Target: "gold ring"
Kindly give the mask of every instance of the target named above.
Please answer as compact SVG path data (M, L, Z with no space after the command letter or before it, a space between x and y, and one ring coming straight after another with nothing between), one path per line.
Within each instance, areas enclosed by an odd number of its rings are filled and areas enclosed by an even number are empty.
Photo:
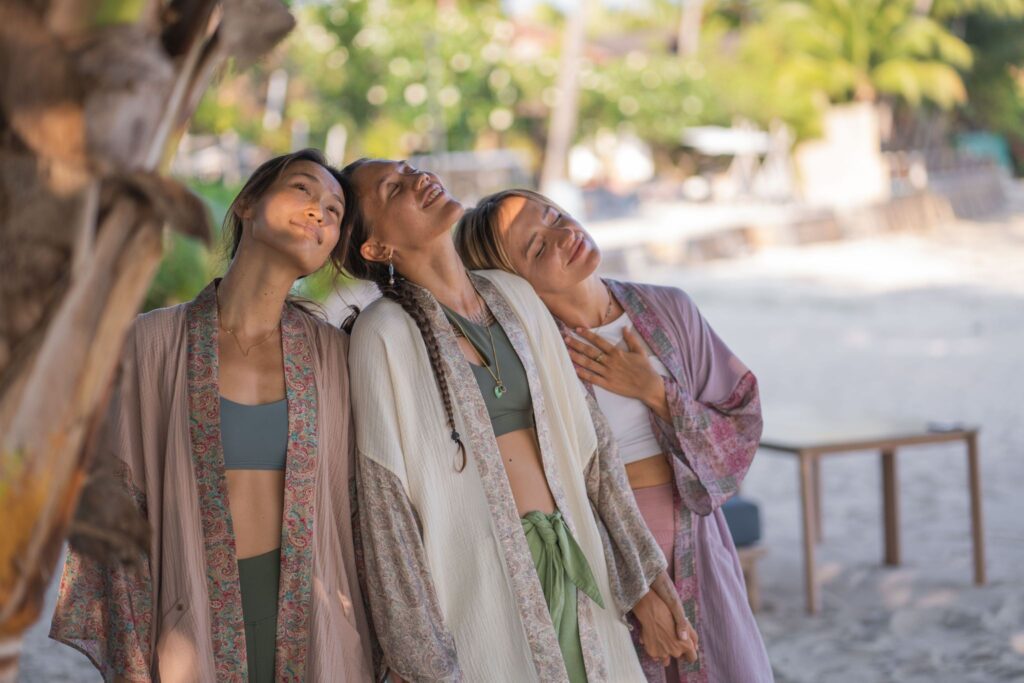
M606 355L604 352L600 352L597 357L593 358L595 362L601 363L602 358Z

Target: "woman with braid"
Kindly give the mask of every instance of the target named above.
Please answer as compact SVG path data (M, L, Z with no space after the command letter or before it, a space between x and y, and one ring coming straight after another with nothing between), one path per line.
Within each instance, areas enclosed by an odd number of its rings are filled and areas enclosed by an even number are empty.
M476 208L465 212L456 230L455 243L469 268L496 268L525 277L559 322L579 377L607 416L640 510L671 562L676 589L701 639L698 662L674 662L667 668L654 658L641 657L650 683L769 683L773 675L757 625L748 604L738 557L720 507L738 488L757 449L762 423L756 378L709 326L689 297L679 289L602 279L595 273L602 256L584 227L547 198L529 190L507 190L482 199Z
M604 422L595 423L553 320L526 281L502 272L468 273L457 254L449 231L463 210L435 177L401 162L362 159L341 171L347 204L343 228L344 268L355 277L376 282L384 294L355 319L349 357L357 438L357 481L367 584L372 619L393 680L515 682L644 681L624 616L633 613L649 653L663 661L696 653L696 637L684 616L666 571L666 560L639 513Z

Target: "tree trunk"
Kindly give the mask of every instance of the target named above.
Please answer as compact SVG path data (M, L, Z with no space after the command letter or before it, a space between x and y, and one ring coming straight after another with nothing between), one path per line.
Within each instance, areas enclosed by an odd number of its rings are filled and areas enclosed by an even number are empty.
M159 175L216 67L230 55L250 59L270 48L293 24L285 6L275 0L9 0L0 5L0 270L5 274L0 282L0 505L6 524L0 539L0 683L15 680L24 631L36 620L84 484L103 485L90 474L91 439L102 416L124 337L160 260L163 226L208 239L210 226L204 205L182 186ZM144 542L145 526L140 519L141 536L123 538L124 543ZM78 510L86 517L97 510Z
M699 46L701 26L702 25L704 0L680 0L681 8L679 28L677 38L677 54L681 57L691 57L697 54Z
M558 97L551 114L540 183L542 191L566 179L568 154L574 139L577 126L579 89L578 76L584 43L588 0L578 0L567 19L563 41L561 60L556 85Z

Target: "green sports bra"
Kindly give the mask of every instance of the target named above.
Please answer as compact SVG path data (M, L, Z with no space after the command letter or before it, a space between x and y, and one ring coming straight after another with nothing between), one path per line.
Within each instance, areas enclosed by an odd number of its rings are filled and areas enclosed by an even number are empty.
M486 367L470 363L488 411L495 437L521 429L532 428L534 424L534 414L527 376L522 363L503 329L495 319L489 326L478 325L446 307L442 306L457 334L462 330L479 353L501 379L505 389L504 394L499 390L493 376ZM497 355L497 364L492 356Z

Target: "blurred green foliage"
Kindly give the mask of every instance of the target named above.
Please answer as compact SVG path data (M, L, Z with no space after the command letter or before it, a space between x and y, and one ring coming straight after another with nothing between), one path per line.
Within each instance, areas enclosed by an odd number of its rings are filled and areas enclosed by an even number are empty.
M821 115L829 104L860 100L886 100L901 107L958 119L962 128L993 130L1024 151L1024 0L705 0L699 52L690 59L675 54L681 0L605 3L593 0L587 23L587 46L578 70L580 90L577 138L587 139L601 130L629 130L652 146L662 162L680 151L683 129L695 125L728 125L739 116L766 128L775 121L787 123L801 140L820 134ZM509 17L501 0L312 0L291 4L299 25L271 56L242 73L226 72L204 97L192 122L192 133L233 133L276 154L292 150L296 130L306 131L305 144L325 148L328 131L340 123L347 133L346 160L361 156L402 157L434 149L465 150L501 147L523 149L539 166L551 109L561 94L555 90L564 22L563 3L539 3L528 16ZM212 253L177 235L168 236L167 253L146 303L147 308L186 300L225 265L219 249ZM274 72L287 74L287 92L279 121L266 119L268 85ZM207 200L218 224L236 188L196 184L193 188ZM331 277L321 273L301 283L302 292L321 299L331 288Z

